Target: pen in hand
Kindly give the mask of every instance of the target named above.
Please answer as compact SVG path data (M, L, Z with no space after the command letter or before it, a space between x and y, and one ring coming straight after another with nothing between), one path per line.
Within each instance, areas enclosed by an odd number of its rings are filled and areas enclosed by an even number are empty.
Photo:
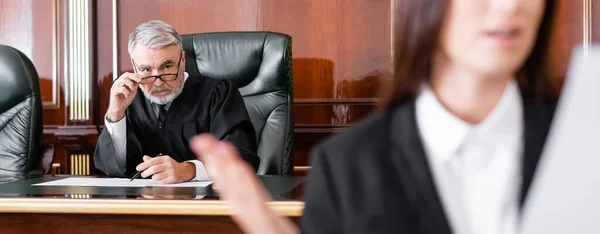
M136 172L132 178L129 180L132 181L140 176L143 171L140 171ZM162 156L162 153L160 153L155 157Z

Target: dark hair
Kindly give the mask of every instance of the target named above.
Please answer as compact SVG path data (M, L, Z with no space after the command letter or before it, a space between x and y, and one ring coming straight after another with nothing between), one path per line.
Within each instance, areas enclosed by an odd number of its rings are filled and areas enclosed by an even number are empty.
M393 26L393 72L392 79L393 85L386 85L393 88L387 91L388 95L385 107L389 107L394 104L416 99L423 82L431 76L434 54L438 48L441 28L449 5L449 0L395 0ZM547 0L544 13L533 49L522 67L516 74L519 85L524 95L542 98L553 98L554 94L548 78L547 59L548 43L550 35L551 23L554 10L554 0Z

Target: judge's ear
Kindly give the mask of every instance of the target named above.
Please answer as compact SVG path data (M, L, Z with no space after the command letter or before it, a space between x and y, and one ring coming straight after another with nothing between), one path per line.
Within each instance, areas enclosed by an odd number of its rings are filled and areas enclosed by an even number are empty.
M181 61L182 66L181 68L185 73L186 69L185 71L186 66L185 68L186 62L186 56L185 51L182 51L182 55L180 56L182 56Z

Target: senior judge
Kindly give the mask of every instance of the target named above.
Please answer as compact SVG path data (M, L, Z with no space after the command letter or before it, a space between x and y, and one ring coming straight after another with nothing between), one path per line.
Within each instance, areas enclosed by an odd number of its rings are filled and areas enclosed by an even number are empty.
M206 77L190 77L185 71L185 53L182 48L181 36L169 25L161 21L155 20L140 24L129 36L128 49L135 73L126 72L114 81L110 91L110 102L105 118L105 127L98 140L94 156L95 167L110 176L129 177L138 171L142 171L141 177L149 177L160 183L176 183L199 179L208 179L204 166L190 150L188 144L192 137L200 133L208 132L235 145L244 160L256 170L259 164L259 158L256 154L257 146L254 129L239 91L231 82L224 80L216 80Z

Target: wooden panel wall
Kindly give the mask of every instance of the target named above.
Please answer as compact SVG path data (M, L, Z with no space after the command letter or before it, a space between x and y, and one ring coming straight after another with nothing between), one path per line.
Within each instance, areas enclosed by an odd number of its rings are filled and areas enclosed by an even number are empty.
M192 0L158 1L120 0L118 4L118 43L119 47L118 60L120 72L132 70L127 49L128 34L138 25L151 19L160 19L172 25L181 34L221 31L273 31L285 33L293 37L293 58L296 132L296 165L308 165L308 151L316 142L343 127L363 117L373 109L377 95L377 75L384 71L390 71L390 53L391 47L390 36L390 0L347 0L343 1L293 0L276 1L272 0L214 0L198 1ZM106 110L113 67L109 66L113 61L109 56L99 57L100 99L100 110ZM111 7L111 3L98 1L98 9L103 12ZM110 43L100 42L99 51L110 51ZM98 23L98 31L108 32L111 25ZM145 7L143 11L138 10L141 4ZM101 37L100 41L107 39L106 35ZM109 20L108 16L99 21Z
M592 29L591 27L592 33L592 39L593 43L599 43L600 41L600 0L588 0L591 2L592 6L591 12L592 16L591 23L592 21ZM580 3L578 4L583 4L579 1L575 1Z
M0 44L9 45L21 51L29 57L35 65L38 71L40 79L40 85L45 113L44 123L51 125L58 125L62 124L64 108L62 94L59 93L64 84L61 80L60 67L60 63L55 63L62 54L58 47L60 46L58 40L61 35L60 26L57 22L57 17L60 12L60 7L57 1L40 1L26 0L22 1L10 0L0 0Z
M97 129L92 119L74 119L69 115L74 109L72 104L77 104L82 112L94 113L90 103L94 100L91 86L85 86L85 83L91 81L91 74L95 72L89 68L86 73L80 67L86 63L89 67L94 56L93 51L93 35L89 33L87 43L82 43L77 48L72 41L81 40L85 32L92 33L92 25L80 25L75 28L74 19L84 17L84 14L75 15L74 11L69 12L69 9L76 9L66 1L62 0L0 0L0 43L15 47L25 53L33 62L39 75L43 103L44 143L55 144L55 157L54 161L60 163L62 173L69 173L71 165L70 158L74 155L81 155L88 158L97 138ZM81 10L86 2L90 7L92 1L74 1ZM89 10L88 23L93 17L93 11ZM70 64L77 57L77 66ZM87 56L83 57L84 48L88 51ZM69 36L82 36L77 38Z
M315 143L366 116L374 109L378 97L376 76L391 69L391 0L137 0L116 0L117 15L113 10L113 0L0 0L0 43L14 46L31 57L40 75L44 107L44 142L56 145L56 161L61 163L63 173L70 173L74 167L79 172L93 171L90 158L107 108L109 90L116 64L118 73L131 70L127 48L127 35L140 23L153 19L160 19L172 25L182 34L218 31L277 31L293 36L293 51L296 139L296 165L308 165L310 149ZM560 84L567 68L570 50L583 41L583 8L585 0L558 0L559 7L556 15L550 60L553 78ZM595 4L592 34L593 41L600 41L600 0L591 0ZM113 55L113 29L116 29L118 54ZM117 16L117 27L113 28L113 16Z

